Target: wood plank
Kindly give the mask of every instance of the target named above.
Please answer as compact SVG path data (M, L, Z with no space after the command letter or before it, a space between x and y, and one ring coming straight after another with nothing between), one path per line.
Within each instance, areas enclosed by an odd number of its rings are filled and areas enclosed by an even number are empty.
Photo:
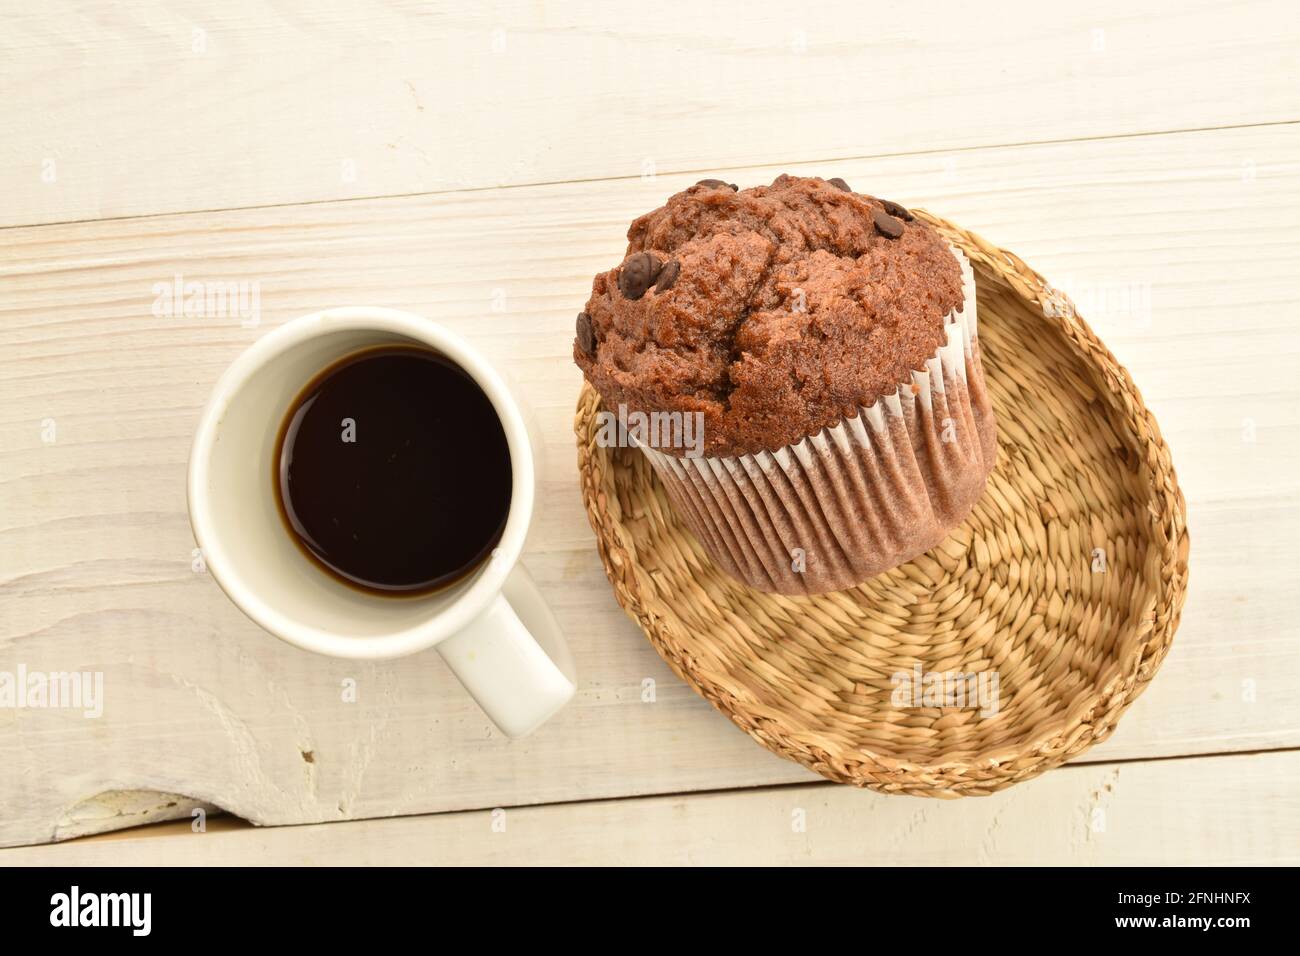
M648 15L641 7L584 0L545 5L518 2L483 6L398 0L380 5L328 0L269 5L251 0L129 0L95 8L62 0L7 11L0 37L0 70L5 136L0 142L0 226L499 186L741 167L774 161L813 161L1197 128L1300 120L1300 88L1293 79L1300 18L1288 0L1206 2L1103 0L1049 11L1029 0L1000 4L996 17L977 5L874 5L868 17L853 0L837 0L806 9L768 0L744 5L667 4ZM965 162L960 153L913 163Z
M807 772L764 752L677 682L611 600L578 498L570 423L579 377L568 358L573 322L595 272L619 261L627 221L696 177L688 175L4 230L0 235L0 669L104 670L107 702L99 721L59 711L0 710L0 844L70 837L116 823L94 798L103 791L152 790L218 806L262 824L290 823L809 781ZM238 352L269 327L313 309L359 301L416 310L468 336L511 377L542 431L541 507L525 558L571 639L582 679L577 701L535 737L511 744L495 733L432 653L376 665L330 661L279 644L244 619L207 576L192 573L183 474L192 428L212 382ZM1138 381L1169 438L1191 508L1192 588L1181 633L1160 677L1092 760L1300 746L1300 705L1287 678L1300 667L1300 626L1287 603L1300 523L1295 340L1287 324L1298 303L1293 253L1300 235L1300 125L969 151L951 178L935 157L894 157L789 169L845 177L862 188L933 209L1012 248L1056 281L1106 296L1089 316ZM236 318L154 316L154 283L191 279L260 282L261 326L244 329ZM337 688L346 676L361 682L361 701L343 705ZM781 169L740 170L742 183L769 181ZM644 680L656 681L655 702L642 702ZM57 424L57 441L41 440L45 421Z
M195 833L189 821L53 846L0 850L0 865L162 865L185 866L293 865L1064 865L1294 865L1300 861L1300 752L1286 752L1069 767L990 797L949 802L891 797L823 784L470 812L285 828L255 828L232 821L209 820L207 832Z

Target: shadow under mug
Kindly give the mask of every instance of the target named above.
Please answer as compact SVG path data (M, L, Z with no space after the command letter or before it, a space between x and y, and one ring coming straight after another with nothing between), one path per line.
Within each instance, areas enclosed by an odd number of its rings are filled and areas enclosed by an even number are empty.
M266 334L239 356L219 379L201 417L188 464L188 505L191 525L208 570L233 602L250 618L273 635L306 650L342 658L379 659L411 654L435 646L490 719L511 738L529 734L565 705L575 693L573 662L549 610L518 562L532 514L535 492L534 462L528 432L519 409L498 374L461 338L431 321L409 313L383 308L335 308L296 319ZM363 593L330 576L309 560L291 538L279 515L272 480L278 430L291 404L308 381L334 361L362 348L385 344L417 344L432 348L457 364L476 381L494 407L506 435L513 471L511 504L500 543L478 568L452 585L428 595L395 598Z

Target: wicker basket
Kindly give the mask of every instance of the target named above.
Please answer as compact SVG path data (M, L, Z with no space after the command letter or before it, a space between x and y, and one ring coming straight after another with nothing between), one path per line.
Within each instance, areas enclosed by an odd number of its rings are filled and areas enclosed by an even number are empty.
M1016 256L925 212L915 212L965 251L976 271L983 361L999 427L999 459L983 497L968 520L928 554L851 589L813 597L787 597L754 591L716 568L672 508L647 461L638 451L596 446L598 395L584 385L575 422L583 498L616 598L678 675L763 746L832 780L887 792L942 797L989 794L1064 763L1111 734L1120 716L1150 681L1172 642L1186 592L1188 543L1185 507L1166 444L1131 379L1064 298ZM995 707L951 706L957 697L897 697L915 675L973 689L978 674L997 675Z

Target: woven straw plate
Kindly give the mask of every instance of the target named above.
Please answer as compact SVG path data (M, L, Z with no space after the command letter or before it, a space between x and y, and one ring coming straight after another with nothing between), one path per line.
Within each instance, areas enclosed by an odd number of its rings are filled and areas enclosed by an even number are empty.
M632 449L600 448L596 442L600 396L584 384L575 421L583 498L615 597L677 674L763 746L832 780L887 792L943 797L989 794L1064 763L1111 734L1120 716L1151 680L1172 643L1186 591L1188 543L1185 507L1166 444L1130 377L1061 295L1016 256L923 211L914 211L964 250L976 272L982 359L997 419L1000 446L997 467L971 517L930 553L851 589L813 597L787 597L754 591L716 568L675 513L643 455ZM922 674L997 672L997 712L982 715L980 706L894 707L895 674L920 666Z

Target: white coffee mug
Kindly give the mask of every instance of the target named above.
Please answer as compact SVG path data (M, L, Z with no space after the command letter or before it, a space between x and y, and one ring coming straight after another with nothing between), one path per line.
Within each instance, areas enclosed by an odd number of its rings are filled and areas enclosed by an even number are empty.
M551 615L518 562L532 513L535 494L534 462L525 419L499 376L464 340L433 322L409 313L383 308L351 307L326 310L294 320L262 336L220 377L201 417L188 465L188 505L192 528L207 568L234 603L266 631L298 647L335 657L375 659L411 654L434 646L494 723L511 738L528 734L564 706L575 694L572 661ZM277 507L272 477L278 430L296 396L311 379L336 360L367 346L396 343L424 345L452 360L474 379L494 406L507 439L513 473L511 504L501 540L484 564L451 586L425 596L393 598L363 593L325 573L305 556L284 526Z

